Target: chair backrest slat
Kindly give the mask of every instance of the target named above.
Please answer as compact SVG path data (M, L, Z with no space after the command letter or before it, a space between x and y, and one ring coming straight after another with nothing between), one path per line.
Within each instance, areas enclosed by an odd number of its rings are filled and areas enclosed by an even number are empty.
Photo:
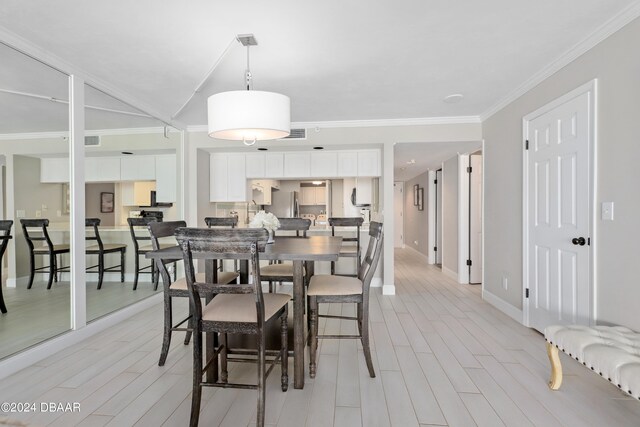
M238 217L235 216L231 217L204 217L205 224L210 228L215 227L226 227L235 228L238 223Z
M302 237L307 237L307 232L310 228L311 224L311 220L303 218L279 218L280 226L277 231L296 231L296 237ZM302 231L302 236L300 234Z
M0 240L0 262L2 262L2 258L5 251L7 247L9 239L11 238L10 233L13 222L12 220L0 220L0 232L2 232L2 237L7 237Z
M358 278L363 282L363 292L367 295L374 274L377 267L382 250L383 236L383 224L378 222L372 221L369 226L369 241L367 249L358 272Z
M202 319L201 291L205 289L209 292L247 294L249 287L255 296L257 320L260 326L264 321L264 302L261 284L259 266L259 252L264 251L268 236L267 230L261 229L216 229L178 228L175 234L183 252L187 285L194 318L197 323ZM204 253L204 257L211 259L219 259L232 258L249 260L252 279L252 285L244 284L205 284L196 282L193 255L199 253Z
M333 217L328 219L329 224L331 227L332 232L332 236L335 236L335 227L355 227L356 231L356 237L343 237L343 242L357 242L358 252L360 247L360 229L364 221L363 217Z
M177 229L186 227L186 221L173 221L161 222L153 221L148 224L148 228L151 240L153 250L160 250L160 243L159 239L167 237L174 237ZM168 290L171 282L171 276L168 271L166 265L175 262L175 260L163 259L161 263L155 262L163 279L162 281L165 291Z
M99 233L98 227L102 221L98 218L85 218L85 228L93 228L93 235L86 233L85 239L88 241L93 241L93 240L97 241L98 246L100 251L104 251L104 246Z
M49 224L49 219L22 219L20 220L24 236L31 251L33 251L35 247L33 241L45 241L50 251L54 250L53 249L53 244L47 231L47 228ZM29 233L29 229L35 229L38 228L40 233L43 233L39 236L34 236Z
M145 227L148 231L148 225L153 222L158 222L157 217L142 217L138 218L126 218L130 229L130 233L134 244L134 249L136 253L139 251L139 241L144 240L149 240L152 238L149 236L142 236L136 235L135 231L135 227Z

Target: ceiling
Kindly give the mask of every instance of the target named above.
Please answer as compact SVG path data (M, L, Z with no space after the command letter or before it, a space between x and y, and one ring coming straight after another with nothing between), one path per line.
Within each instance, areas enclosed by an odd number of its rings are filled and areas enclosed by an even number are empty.
M481 149L483 143L479 142L443 142L421 143L398 143L394 145L394 181L407 181L412 179L428 170L435 170L440 168L443 162L459 154L471 153Z
M482 2L439 0L370 1L366 0L304 2L285 0L276 3L255 0L224 2L217 0L192 0L185 2L151 0L90 2L79 0L56 2L48 0L3 0L0 4L0 26L148 105L167 116L174 116L216 62L220 61L210 78L176 119L187 125L206 125L206 98L213 93L242 88L246 57L246 49L233 40L237 34L254 33L260 45L251 49L251 67L254 78L254 89L281 92L291 97L293 122L308 122L464 116L478 116L635 1L631 0L542 0L537 1L487 0ZM34 82L35 74L15 71L13 78L0 82L4 89ZM59 86L39 83L28 91L65 97ZM0 119L13 123L9 130L0 125L0 133L34 130L5 114ZM462 101L453 105L442 102L445 96L455 93L465 94ZM48 116L31 101L23 100L25 110L35 109L42 121ZM1 58L4 70L13 70L11 59ZM0 105L8 102L1 96Z

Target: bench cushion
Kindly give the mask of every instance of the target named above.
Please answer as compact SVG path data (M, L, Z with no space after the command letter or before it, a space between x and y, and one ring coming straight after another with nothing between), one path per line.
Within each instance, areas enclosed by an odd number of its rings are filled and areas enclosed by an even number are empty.
M616 326L601 326L591 327L572 325L570 326L550 326L545 329L545 339L571 357L599 374L633 397L640 399L640 334L624 327Z

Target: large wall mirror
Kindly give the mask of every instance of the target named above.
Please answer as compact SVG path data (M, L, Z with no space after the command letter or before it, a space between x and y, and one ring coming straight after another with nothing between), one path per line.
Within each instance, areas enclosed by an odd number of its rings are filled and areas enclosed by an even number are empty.
M86 84L85 89L85 206L87 246L87 281L86 285L87 321L91 321L162 291L163 284L144 254L152 246L146 225L147 221L162 221L182 219L179 176L181 133L158 120Z
M68 76L5 45L0 43L0 166L0 246L2 255L1 286L3 305L0 317L0 359L9 356L69 330L71 326L71 289L69 275L71 260L69 250L70 230L69 223L70 215L69 178L70 174L68 129L69 123L69 100Z

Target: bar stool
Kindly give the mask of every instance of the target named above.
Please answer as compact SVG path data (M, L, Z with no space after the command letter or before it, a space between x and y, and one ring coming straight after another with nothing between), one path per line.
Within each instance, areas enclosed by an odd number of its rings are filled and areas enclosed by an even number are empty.
M44 270L48 270L49 275L47 289L50 289L54 280L58 281L57 272L69 272L69 266L62 267L58 267L57 259L57 255L66 253L70 253L70 245L66 244L53 244L47 231L49 224L49 219L20 219L23 232L29 248L30 264L30 274L29 283L27 289L31 289L36 272L46 274ZM35 267L35 255L47 256L49 259L49 265L38 268ZM41 233L37 236L29 234L28 229L39 229L35 232ZM45 242L44 246L35 247L34 242Z
M86 271L90 273L98 272L98 281L97 290L101 289L105 272L121 272L121 283L124 283L125 267L125 259L126 245L120 243L104 244L100 236L98 227L102 221L98 218L85 218L85 227L93 229L93 236L90 236L87 232L86 241L96 241L98 245L88 246L86 249L86 255L98 255L98 264L93 266L87 267ZM120 252L120 265L105 268L105 254ZM97 271L91 270L97 268Z
M151 244L145 244L141 246L140 242L148 241L152 240L149 234L143 235L137 235L135 231L137 227L143 227L147 229L150 223L157 222L157 217L143 217L141 218L128 218L127 221L129 226L132 239L134 246L134 264L135 268L133 290L137 289L139 274L151 274L154 287L154 291L158 289L159 275L154 260L152 260L150 265L141 268L139 258L142 254L143 257L146 253L154 250ZM173 246L176 244L159 243L160 248ZM177 278L176 263L173 263L174 271L174 281Z
M232 216L230 217L205 217L204 220L208 228L232 229L237 227L238 221L238 216ZM238 271L238 260L233 260L234 267L234 271ZM219 269L221 272L224 271L224 266L222 260L221 260Z
M335 227L355 227L356 231L356 237L351 237L343 238L342 242L355 242L355 245L350 244L346 245L342 245L339 257L356 258L356 274L346 275L345 276L357 277L361 264L360 228L365 220L361 217L333 217L328 220L331 227L331 235L335 237ZM335 269L335 261L331 261L331 274L336 276Z
M13 238L10 234L10 231L13 224L13 220L0 220L0 239L0 311L3 313L7 313L7 309L4 300L2 292L2 259L7 247L9 240Z
M260 273L262 280L267 280L269 284L269 293L273 292L273 282L293 282L293 262L286 262L284 263L275 263L262 267ZM296 237L306 238L311 224L311 219L295 218L279 218L280 226L277 231L296 231Z

